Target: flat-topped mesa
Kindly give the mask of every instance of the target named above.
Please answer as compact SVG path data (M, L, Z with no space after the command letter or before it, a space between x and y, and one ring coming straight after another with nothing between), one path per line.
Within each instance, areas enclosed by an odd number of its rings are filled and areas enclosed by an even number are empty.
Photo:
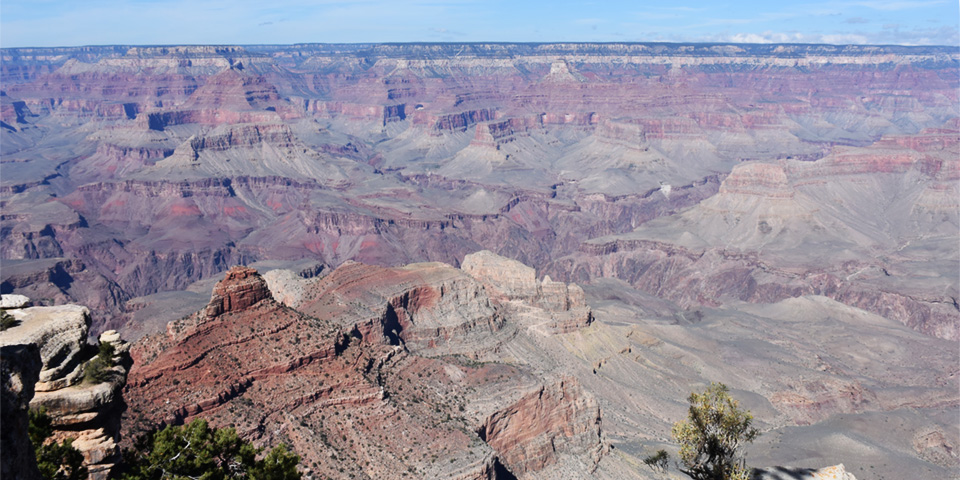
M643 126L639 123L627 121L602 118L598 122L595 134L597 138L606 143L610 143L634 149L645 149L646 141L646 137Z
M235 266L229 270L223 280L216 284L210 301L205 310L206 318L214 318L226 313L244 310L261 301L268 299L272 300L272 295L266 283L254 268L243 266Z
M586 302L583 290L577 285L554 281L547 275L542 281L537 279L535 269L519 262L485 250L465 256L460 268L480 281L490 293L491 297L514 307L526 306L523 313L532 315L517 315L527 323L536 322L530 327L546 327L547 331L554 333L567 333L588 325L592 322L592 313ZM541 312L530 312L529 306L543 311Z
M783 167L775 164L755 163L745 163L737 166L721 184L719 191L720 195L747 195L771 198L793 198L794 190L789 184L786 173Z
M577 82L585 82L586 80L584 76L573 70L565 59L556 59L551 63L549 72L542 81L546 83Z

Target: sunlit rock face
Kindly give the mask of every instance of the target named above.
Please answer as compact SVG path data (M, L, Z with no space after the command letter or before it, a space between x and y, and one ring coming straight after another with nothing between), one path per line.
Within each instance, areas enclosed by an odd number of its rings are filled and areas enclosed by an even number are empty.
M115 331L105 332L99 340L113 345L115 355L99 379L89 375L91 360L96 352L86 341L91 316L88 308L78 305L42 306L27 307L32 302L25 297L12 299L4 295L5 313L13 318L15 324L0 332L0 344L4 350L4 368L18 378L19 391L13 395L21 402L27 402L30 409L43 411L51 418L54 441L73 439L73 446L83 455L84 464L93 480L107 479L121 455L118 446L122 405L121 393L129 367L127 352L129 345ZM38 352L38 373L34 376L31 356ZM11 425L19 425L19 419L11 419ZM30 467L22 467L24 472L30 472ZM11 447L11 451L19 450L19 446ZM8 393L4 392L5 403Z

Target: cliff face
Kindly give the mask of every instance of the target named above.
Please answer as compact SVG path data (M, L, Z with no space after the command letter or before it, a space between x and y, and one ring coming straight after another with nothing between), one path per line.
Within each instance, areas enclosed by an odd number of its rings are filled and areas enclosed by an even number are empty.
M592 398L584 394L576 379L568 378L546 386L522 397L515 403L491 415L478 430L479 436L502 455L503 461L512 471L520 474L539 471L550 464L556 462L557 454L562 452L591 453L598 457L601 453L600 436L600 409Z
M223 281L218 283L213 292L211 300L205 312L208 318L213 318L226 313L244 310L266 299L271 298L271 294L265 281L251 268L235 268L228 271Z
M41 366L39 348L34 344L8 344L0 347L0 398L2 402L2 420L4 427L0 436L0 443L4 452L0 465L0 471L4 477L34 480L41 478L35 459L33 448L28 433L28 411L30 402L34 394L34 386L39 378Z
M4 391L4 401L11 399L29 403L29 409L43 409L51 418L54 429L53 437L56 442L72 437L74 446L82 454L91 479L106 479L119 458L120 415L123 403L120 395L130 365L126 353L129 346L113 331L100 336L100 342L109 342L115 347L116 356L112 359L113 367L107 367L98 378L90 375L92 353L86 342L90 319L88 309L74 304L54 307L37 307L15 308L6 310L19 324L0 332L0 343L4 350L4 369L13 368L20 362L28 361L30 352L26 350L8 358L7 353L19 348L31 348L39 353L38 374L30 378L29 364L21 365L20 392L11 391L12 398ZM30 441L11 447L11 452L24 447L31 449ZM20 420L13 420L10 425L20 425ZM26 404L11 411L26 409ZM15 435L18 429L11 427Z

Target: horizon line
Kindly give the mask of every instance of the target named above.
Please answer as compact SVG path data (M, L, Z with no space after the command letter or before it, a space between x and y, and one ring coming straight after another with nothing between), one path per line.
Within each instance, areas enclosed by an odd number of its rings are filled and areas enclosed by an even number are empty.
M17 46L11 47L1 46L0 50L31 49L60 49L124 47L129 48L145 47L151 48L188 47L286 47L309 46L370 46L391 45L398 46L421 45L664 45L687 46L812 46L839 47L893 47L917 49L928 48L953 48L960 52L960 45L926 44L874 44L838 43L768 42L761 43L739 42L699 42L695 41L681 42L659 41L543 41L465 41L461 42L443 41L405 41L401 42L307 42L285 43L188 43L142 44L128 43L43 46Z

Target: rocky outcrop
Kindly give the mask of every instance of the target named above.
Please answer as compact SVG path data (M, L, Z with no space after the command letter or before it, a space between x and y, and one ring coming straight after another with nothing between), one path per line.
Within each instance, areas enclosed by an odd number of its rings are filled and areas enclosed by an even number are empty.
M577 72L570 66L569 62L563 59L557 59L551 63L549 72L541 81L545 83L583 82L586 81L585 77Z
M0 459L0 476L7 478L20 478L26 480L39 480L41 476L36 464L33 447L28 434L28 411L30 402L34 394L34 386L37 382L42 365L39 349L35 344L4 344L0 349L0 408L3 427L0 431L0 448L4 452Z
M642 126L636 123L625 121L618 121L604 118L598 123L595 134L599 140L615 144L634 149L641 149L648 148L645 133Z
M856 477L851 473L847 472L843 464L818 469L786 467L773 467L753 470L752 475L752 480L856 480Z
M274 300L279 303L294 308L298 308L301 303L308 285L312 281L302 277L293 271L288 269L275 269L268 271L262 275L263 280L267 283L269 289Z
M771 164L749 163L737 166L723 182L719 190L720 194L732 196L741 195L755 196L767 198L790 198L794 196L793 189L788 182L783 166Z
M593 397L585 392L574 378L565 378L525 395L512 405L491 415L477 430L480 437L500 454L505 465L517 475L538 471L557 461L558 456L564 454L577 454L592 457L593 462L599 462L601 425L600 409Z
M461 267L464 271L485 284L495 294L509 300L517 300L534 302L540 298L540 283L536 277L535 269L516 261L495 254L485 250L480 252L470 254L464 257Z
M223 314L243 310L265 299L273 297L266 283L256 270L245 266L236 266L229 270L222 281L218 282L214 289L210 302L206 309L207 318L213 318Z
M322 318L333 318L348 330L353 330L364 340L396 345L402 344L413 351L423 354L450 353L470 354L494 348L497 343L497 332L504 326L504 319L492 303L480 283L457 269L442 263L413 264L403 267L385 268L350 262L341 266L319 281L298 308L305 313Z
M792 390L776 392L769 398L774 407L789 415L796 424L806 425L822 421L831 415L839 413L856 413L877 402L877 398L875 394L862 386L859 382L834 379L808 381L795 386Z
M0 296L0 308L7 309L16 309L25 308L30 306L30 299L23 295L9 294L11 295L4 295Z
M531 267L485 250L465 256L460 268L483 283L492 296L506 302L513 302L527 307L534 306L545 312L528 312L522 317L531 319L548 317L545 321L537 322L534 327L555 333L567 333L589 325L592 320L592 314L586 302L583 290L577 285L554 281L547 275L542 280L536 279L536 271Z
M66 305L53 307L32 307L8 310L8 313L21 323L0 333L0 344L33 344L39 346L43 365L36 388L37 392L43 392L61 389L76 383L82 374L83 363L86 359L86 339L90 321L90 313L86 307L75 305Z
M431 132L438 135L447 132L462 132L467 130L471 126L477 123L490 121L496 119L496 111L492 109L480 109L453 113L439 114L428 114L424 112L414 112L412 118L413 123L417 125L423 125L429 127Z
M538 115L509 118L495 121L477 124L474 137L470 144L474 146L492 147L496 149L521 137L530 136L529 131L534 129L543 127L543 123L542 116Z
M119 458L119 423L122 402L120 392L124 385L129 367L127 356L128 345L114 332L107 332L99 339L114 346L115 355L97 376L90 375L92 353L85 342L90 320L87 308L73 305L50 307L33 307L7 310L20 323L0 333L0 345L34 345L38 347L41 365L37 380L32 387L36 392L29 401L30 408L44 410L51 418L54 429L53 437L56 442L70 437L75 440L73 444L84 457L84 464L93 480L105 480Z
M283 124L242 124L217 130L203 136L193 138L190 142L190 147L195 154L205 150L214 151L225 151L236 147L245 148L260 147L265 143L281 148L289 149L297 145L290 128Z
M912 440L913 448L921 458L943 467L956 469L960 464L960 453L957 446L950 438L948 434L938 427L931 426L922 429L915 434Z

